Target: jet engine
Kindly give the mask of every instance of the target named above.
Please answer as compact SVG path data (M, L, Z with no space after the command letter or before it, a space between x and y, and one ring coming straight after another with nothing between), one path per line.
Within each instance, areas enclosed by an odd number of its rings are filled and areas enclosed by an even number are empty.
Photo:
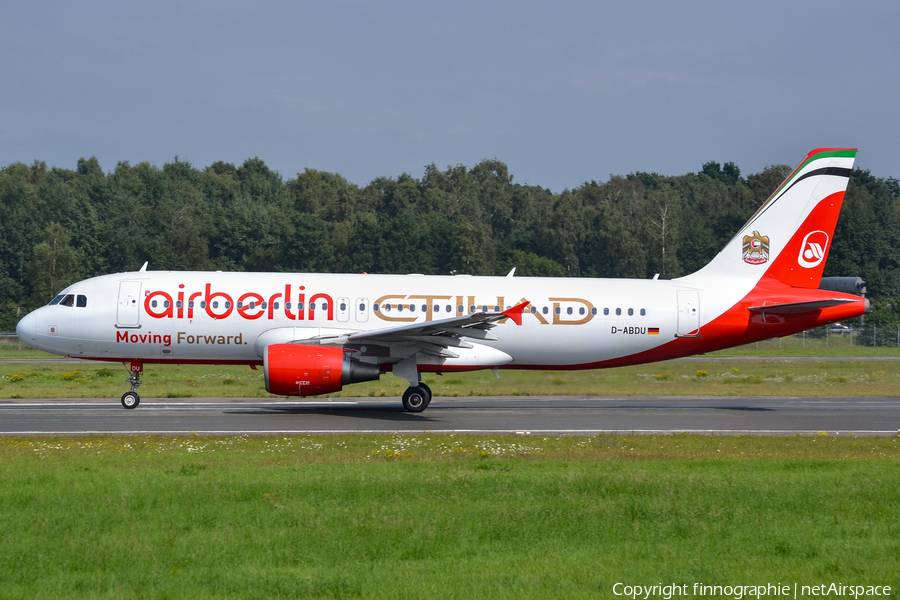
M340 391L344 385L379 379L381 372L378 365L363 363L344 352L341 348L292 344L274 344L267 347L264 353L264 370L266 391L272 394L294 396L311 396Z

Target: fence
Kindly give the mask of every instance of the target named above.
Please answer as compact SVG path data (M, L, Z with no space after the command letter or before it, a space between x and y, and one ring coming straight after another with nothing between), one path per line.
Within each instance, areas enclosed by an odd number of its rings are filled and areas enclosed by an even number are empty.
M833 326L816 328L790 336L766 340L753 344L748 344L747 348L771 349L776 348L839 348L859 346L866 347L889 347L900 348L900 323L890 325L868 325L864 327L846 328L837 328Z
M19 350L27 349L30 347L20 341L16 333L0 332L0 351L7 350L13 350L17 348Z

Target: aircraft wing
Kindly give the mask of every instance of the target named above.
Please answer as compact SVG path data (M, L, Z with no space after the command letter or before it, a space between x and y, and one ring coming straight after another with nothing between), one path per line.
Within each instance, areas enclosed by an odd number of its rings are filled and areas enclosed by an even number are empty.
M401 343L416 346L420 352L446 358L457 357L448 347L473 348L462 338L469 338L479 340L497 340L498 338L489 331L502 320L511 319L518 325L522 325L522 313L531 301L526 301L509 309L499 312L488 311L422 323L418 323L369 331L319 336L294 342L301 344L314 344L332 346L342 346L368 343L388 345Z

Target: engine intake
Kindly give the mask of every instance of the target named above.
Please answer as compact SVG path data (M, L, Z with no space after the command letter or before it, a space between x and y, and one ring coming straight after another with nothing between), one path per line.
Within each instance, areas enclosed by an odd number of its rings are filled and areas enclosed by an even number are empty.
M267 347L264 354L265 389L271 394L293 396L312 396L340 391L344 385L379 379L381 372L378 365L363 363L347 354L340 348L291 344L274 344Z

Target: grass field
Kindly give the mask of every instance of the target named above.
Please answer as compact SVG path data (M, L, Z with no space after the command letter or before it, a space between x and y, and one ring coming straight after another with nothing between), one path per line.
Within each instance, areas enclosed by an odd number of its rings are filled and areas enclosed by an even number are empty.
M668 395L896 396L900 395L900 362L779 362L728 363L714 362L662 363L593 371L501 371L499 380L489 371L444 375L425 374L424 379L438 397L505 395L588 395L615 396ZM129 388L124 380L128 374L120 364L8 364L0 364L0 399L21 398L118 397ZM140 393L147 398L224 397L271 397L265 392L262 371L243 367L171 365L147 365ZM332 397L399 397L408 385L405 380L386 374L378 381L352 385Z
M895 599L900 585L896 557L900 555L900 439L842 439L824 436L778 438L685 436L485 437L411 436L229 437L90 437L0 438L0 598L613 598L613 584L759 585L769 583L891 585Z

